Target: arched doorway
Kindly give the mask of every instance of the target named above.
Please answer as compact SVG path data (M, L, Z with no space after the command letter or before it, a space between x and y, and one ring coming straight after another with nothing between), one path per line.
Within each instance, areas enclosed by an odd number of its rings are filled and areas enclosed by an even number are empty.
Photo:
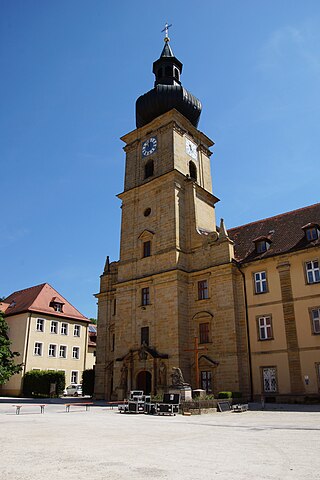
M136 378L137 391L138 390L143 390L145 395L146 394L150 394L151 392L152 380L152 376L150 372L144 370L139 372Z

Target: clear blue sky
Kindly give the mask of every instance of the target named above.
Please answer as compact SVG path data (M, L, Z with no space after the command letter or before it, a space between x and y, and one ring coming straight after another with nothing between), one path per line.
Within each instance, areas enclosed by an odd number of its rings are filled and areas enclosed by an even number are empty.
M1 67L0 112L0 164L1 188L0 257L1 263L0 296L47 281L86 316L96 316L96 302L92 294L99 291L99 278L107 255L117 261L119 253L120 202L115 196L123 190L124 154L119 137L135 128L134 106L136 98L153 87L152 62L159 57L163 44L162 29L166 21L173 24L170 34L172 50L184 65L181 83L203 102L203 110L199 128L216 142L212 159L214 193L222 200L217 207L217 218L223 217L228 228L319 202L320 80L320 2L283 0L217 0L154 2L149 1L67 0L2 0L0 4L0 57Z

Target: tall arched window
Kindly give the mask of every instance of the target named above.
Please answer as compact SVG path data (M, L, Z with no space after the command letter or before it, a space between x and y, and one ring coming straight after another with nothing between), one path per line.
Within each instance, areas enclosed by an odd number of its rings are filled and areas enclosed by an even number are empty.
M145 179L150 177L153 176L154 170L154 165L153 160L149 160L145 165Z
M195 162L190 161L189 164L189 172L190 178L193 178L191 179L197 180L197 168L195 164L193 163Z

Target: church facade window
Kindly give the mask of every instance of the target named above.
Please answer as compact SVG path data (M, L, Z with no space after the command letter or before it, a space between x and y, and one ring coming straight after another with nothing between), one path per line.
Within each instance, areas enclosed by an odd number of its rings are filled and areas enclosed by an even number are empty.
M149 287L145 287L141 289L141 305L144 306L149 305L150 303L150 292Z
M208 291L208 281L206 280L202 280L198 282L198 300L202 300L207 299L209 298Z
M201 388L207 392L207 393L211 393L212 391L212 372L210 371L201 371Z
M141 345L144 345L149 346L149 327L147 326L141 328Z
M143 256L144 258L147 257L151 256L151 241L149 240L144 242L143 243Z
M204 322L206 323L200 323L199 326L199 342L200 344L205 343L209 343L210 341L210 326L209 322Z

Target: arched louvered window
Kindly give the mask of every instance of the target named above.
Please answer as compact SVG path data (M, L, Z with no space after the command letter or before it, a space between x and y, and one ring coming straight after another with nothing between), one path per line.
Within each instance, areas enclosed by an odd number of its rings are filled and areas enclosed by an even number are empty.
M197 168L194 162L190 161L189 164L189 172L190 178L195 179L193 180L197 180Z

